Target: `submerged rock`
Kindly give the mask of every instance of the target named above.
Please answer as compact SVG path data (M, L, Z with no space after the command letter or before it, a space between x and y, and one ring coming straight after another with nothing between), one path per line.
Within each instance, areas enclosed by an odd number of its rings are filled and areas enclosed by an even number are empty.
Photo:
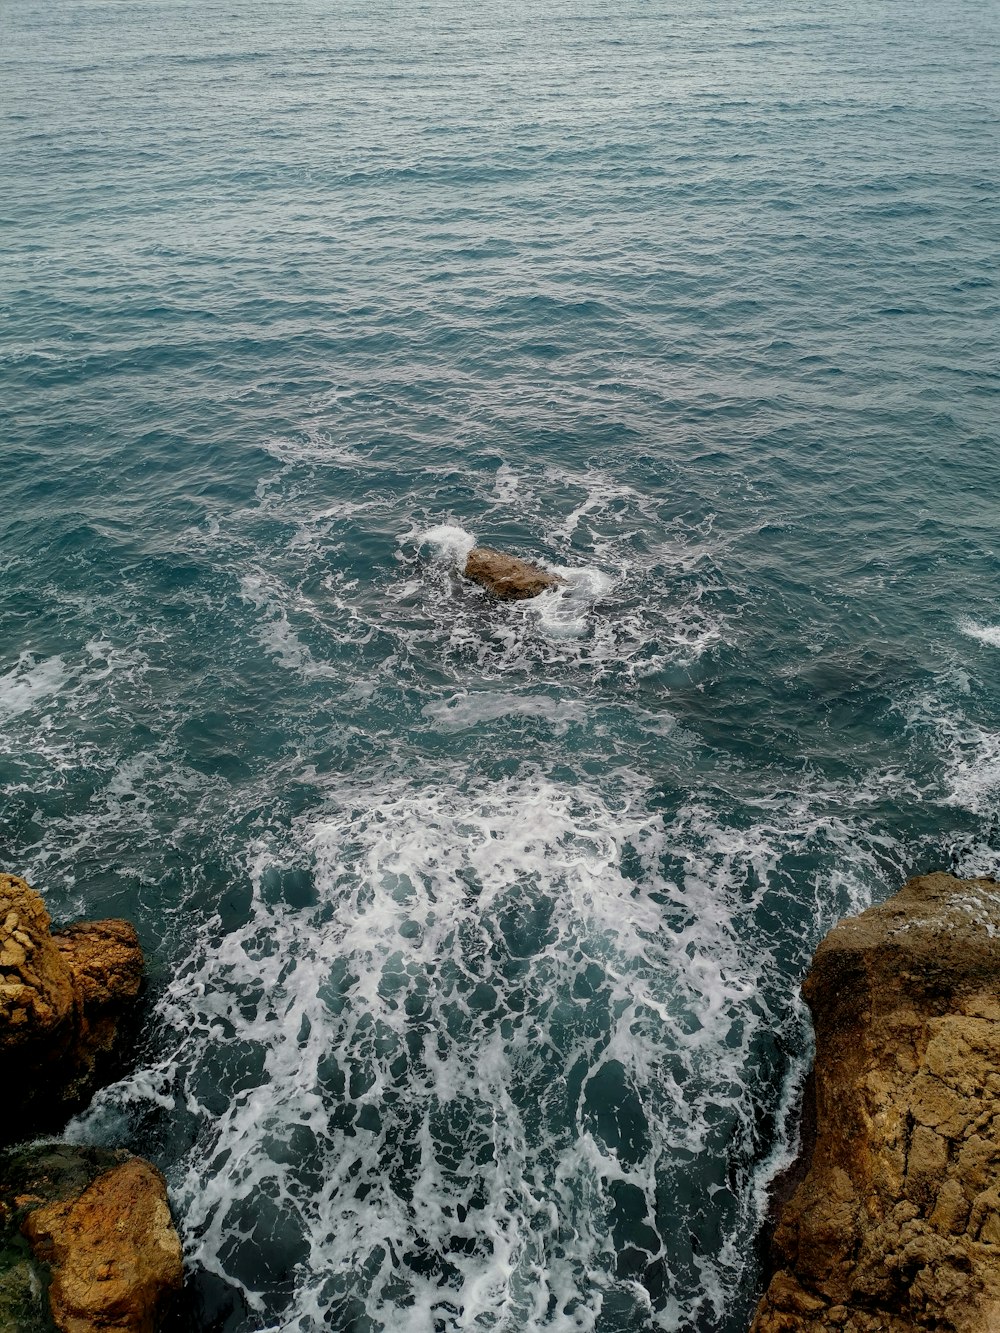
M7 1077L7 1092L0 1107L0 1139L7 1141L57 1124L90 1097L102 1070L117 1053L122 1022L132 1015L142 983L143 959L136 932L128 922L115 920L79 924L54 933L42 899L22 878L0 874L0 1054Z
M898 1333L931 1329L965 1333L995 1333L1000 1327L1000 885L990 879L958 880L944 873L913 878L890 900L842 922L821 942L803 988L816 1031L814 1146L804 1179L784 1208L773 1241L774 1274L757 1310L752 1333Z
M521 600L535 597L547 588L564 584L565 580L542 569L533 563L487 548L477 547L469 552L463 571L466 577L480 584L501 600Z
M0 1330L6 1331L3 1320L20 1333L56 1329L66 1333L153 1333L182 1284L181 1246L171 1219L163 1177L148 1162L124 1152L57 1144L34 1146L8 1154L0 1162Z

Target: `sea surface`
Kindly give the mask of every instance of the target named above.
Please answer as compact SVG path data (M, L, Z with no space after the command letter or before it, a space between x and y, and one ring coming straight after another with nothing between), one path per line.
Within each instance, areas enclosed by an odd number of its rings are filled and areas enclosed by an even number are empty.
M1000 3L920 0L503 0L498 5L337 0L0 0L0 863L41 888L56 919L122 914L136 920L149 961L149 999L135 1068L69 1127L70 1136L143 1151L166 1171L191 1276L186 1330L412 1333L743 1333L760 1283L757 1240L770 1178L789 1158L812 1036L797 986L830 924L931 868L989 874L1000 863ZM543 562L568 580L536 601L500 606L455 573L473 539Z

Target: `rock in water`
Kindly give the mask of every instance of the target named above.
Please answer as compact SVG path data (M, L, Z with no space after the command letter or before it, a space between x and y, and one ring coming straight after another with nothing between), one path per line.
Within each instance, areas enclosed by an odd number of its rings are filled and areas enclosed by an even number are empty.
M0 1054L8 1079L7 1092L0 1108L0 1139L7 1140L53 1126L85 1102L92 1092L101 1069L117 1053L121 1023L134 1011L142 980L143 960L136 932L128 922L115 920L81 924L51 933L50 920L41 898L22 878L0 874Z
M964 1333L996 1333L1000 1328L1000 885L990 879L960 880L944 873L913 878L890 900L840 924L820 944L803 988L816 1028L816 1135L807 1173L782 1214L773 1241L775 1272L757 1310L751 1333L900 1333L930 1329Z
M40 1207L29 1213L23 1228L37 1257L51 1265L50 1306L53 1319L61 1333L154 1333L165 1302L180 1290L183 1278L181 1245L171 1219L163 1176L145 1160L134 1158L99 1175L77 1198Z
M535 597L547 588L564 584L565 580L542 569L533 563L487 548L478 547L469 552L464 569L465 576L483 586L501 600L521 600Z
M39 1333L54 1326L66 1333L152 1333L182 1284L181 1247L171 1219L162 1176L150 1164L123 1151L56 1144L25 1147L0 1157L0 1328L13 1333Z

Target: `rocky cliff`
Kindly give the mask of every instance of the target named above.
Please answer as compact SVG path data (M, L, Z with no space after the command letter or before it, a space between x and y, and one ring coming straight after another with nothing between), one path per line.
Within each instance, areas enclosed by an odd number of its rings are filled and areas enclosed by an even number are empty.
M0 1333L154 1333L182 1285L181 1245L171 1219L163 1177L151 1164L128 1153L59 1144L34 1144L0 1155ZM53 932L42 899L22 878L0 874L0 1056L7 1081L0 1105L0 1143L34 1137L46 1129L57 1129L89 1096L122 1055L142 982L143 957L134 928L123 920L84 922Z
M751 1333L899 1333L932 1329L947 1333L997 1333L1000 1328L1000 885L989 879L963 880L937 873L910 880L892 899L838 925L819 946L803 990L813 1015L816 1037L814 1146L804 1179L783 1210L773 1242L774 1273L755 1317Z
M21 878L5 874L0 875L0 1057L9 1082L0 1110L0 1141L53 1128L87 1100L103 1070L116 1057L120 1029L133 1015L143 976L143 957L134 927L122 920L81 923L53 933L42 898Z

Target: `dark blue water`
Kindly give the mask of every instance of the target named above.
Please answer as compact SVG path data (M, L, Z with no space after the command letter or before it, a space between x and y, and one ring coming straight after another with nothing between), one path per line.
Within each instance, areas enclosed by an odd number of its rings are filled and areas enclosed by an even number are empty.
M71 1133L144 1151L166 1170L185 1243L197 1327L236 1331L662 1330L739 1333L755 1296L754 1243L769 1177L787 1158L810 1035L796 985L827 926L923 869L997 870L1000 790L998 4L724 3L294 4L3 0L0 6L1 862L43 888L55 916L128 914L148 950L152 999L136 1072L98 1098ZM471 536L563 569L570 583L532 603L497 607L453 570Z

